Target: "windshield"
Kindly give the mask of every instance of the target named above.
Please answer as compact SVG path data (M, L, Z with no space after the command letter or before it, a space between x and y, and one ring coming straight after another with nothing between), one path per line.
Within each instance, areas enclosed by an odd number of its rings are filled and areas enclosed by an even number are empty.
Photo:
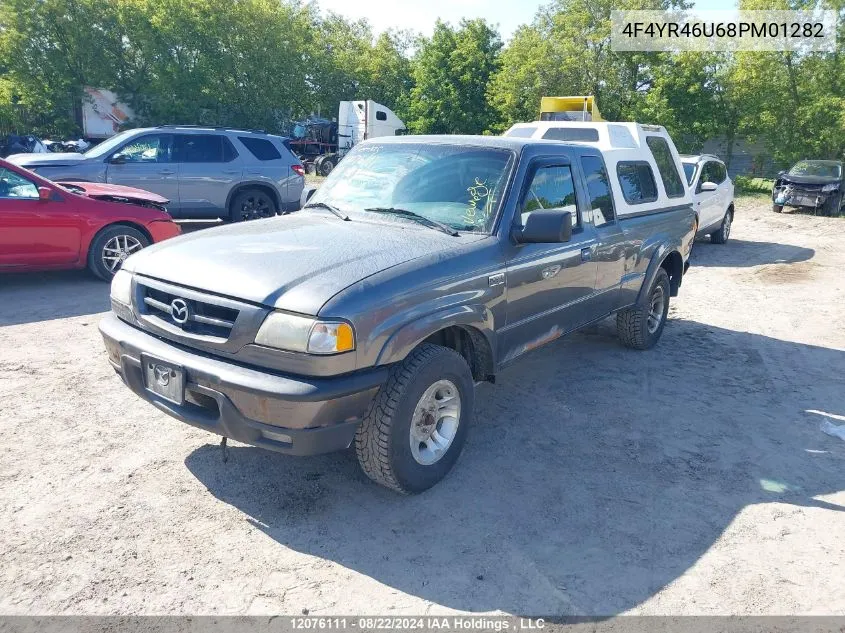
M368 144L359 146L340 162L309 202L329 204L344 212L365 212L369 208L391 208L407 210L460 231L489 233L493 226L513 159L513 153L507 150L455 145L411 142L401 143Z
M683 162L683 167L685 175L688 185L692 185L695 173L696 167L696 163L689 163Z
M127 137L135 132L134 130L127 130L116 135L95 146L83 154L89 158L99 158L109 153L123 142Z
M834 178L840 178L842 168L840 164L832 161L799 161L788 171L789 175Z

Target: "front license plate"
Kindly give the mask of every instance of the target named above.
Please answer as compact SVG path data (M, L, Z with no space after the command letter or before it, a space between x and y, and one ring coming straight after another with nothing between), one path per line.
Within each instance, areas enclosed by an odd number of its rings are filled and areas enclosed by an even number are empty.
M143 372L146 389L168 401L180 405L184 403L184 368L146 355L142 355Z

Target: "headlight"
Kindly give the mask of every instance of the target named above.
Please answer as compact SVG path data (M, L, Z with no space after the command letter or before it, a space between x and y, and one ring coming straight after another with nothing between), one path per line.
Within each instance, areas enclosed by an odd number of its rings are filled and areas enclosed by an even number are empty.
M827 193L835 191L838 189L838 183L834 183L826 185L822 188L822 192Z
M323 321L277 312L273 312L265 318L255 338L255 343L283 350L316 354L332 354L355 350L354 332L348 323Z
M111 285L110 296L112 300L127 306L131 306L132 274L123 270L119 270L112 279Z

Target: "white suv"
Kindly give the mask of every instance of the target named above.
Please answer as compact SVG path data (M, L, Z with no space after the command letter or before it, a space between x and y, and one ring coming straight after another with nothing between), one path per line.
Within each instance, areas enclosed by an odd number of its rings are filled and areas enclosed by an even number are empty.
M725 244L729 237L734 214L734 185L727 173L725 164L714 155L695 155L697 156L682 155L681 159L687 181L693 196L694 206L698 221L696 237L710 235L712 243Z

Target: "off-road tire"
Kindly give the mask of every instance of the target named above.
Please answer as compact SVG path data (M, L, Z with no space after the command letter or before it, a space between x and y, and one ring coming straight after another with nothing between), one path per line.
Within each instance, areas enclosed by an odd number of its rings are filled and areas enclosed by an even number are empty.
M730 225L732 224L733 216L733 210L729 209L725 214L718 230L710 233L710 237L711 243L718 244L724 244L728 241L730 233Z
M119 268L114 271L108 269L103 261L103 250L107 243L114 238L120 236L128 236L140 242L142 249L150 244L150 239L138 229L125 225L117 224L106 227L99 232L92 241L88 251L88 268L97 277L105 281L110 281Z
M391 368L387 381L379 390L356 433L354 444L359 464L366 475L377 483L403 494L419 493L438 483L449 472L460 455L473 414L474 402L474 386L470 369L465 359L452 349L428 343L419 346L402 361ZM418 463L411 454L410 439L410 426L416 406L425 391L437 381L448 378L457 388L461 399L460 419L455 437L443 456L435 463L425 466Z
M783 205L772 204L772 211L776 213L782 213L783 209Z
M668 314L670 291L670 284L669 277L665 269L660 268L653 281L643 306L634 306L617 312L617 331L620 341L626 346L633 349L642 350L649 349L655 345L659 339L665 326ZM654 332L649 332L648 323L648 318L653 294L658 286L662 286L664 301L664 306L660 324Z
M230 214L229 218L231 222L237 222L270 217L275 216L278 211L275 202L272 197L262 190L257 188L247 188L237 193L232 199L229 210ZM250 211L245 210L246 207Z

